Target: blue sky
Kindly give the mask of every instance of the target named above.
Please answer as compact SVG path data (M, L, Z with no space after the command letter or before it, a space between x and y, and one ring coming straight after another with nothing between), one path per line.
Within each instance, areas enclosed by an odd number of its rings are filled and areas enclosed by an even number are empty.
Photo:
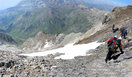
M131 5L132 5L132 0L107 0L108 1L113 2L122 6ZM106 1L106 0L105 0L105 1Z
M99 4L105 4L112 5L121 6L132 5L132 0L83 0L90 3Z
M21 0L0 0L0 10L6 9L10 7L16 6Z
M132 5L132 0L110 0L108 1L112 1L116 3L122 4L123 6L126 5Z

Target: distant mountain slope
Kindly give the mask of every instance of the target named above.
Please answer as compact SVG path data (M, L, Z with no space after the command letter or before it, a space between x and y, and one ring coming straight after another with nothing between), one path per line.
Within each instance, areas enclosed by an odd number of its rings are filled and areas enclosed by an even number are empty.
M101 21L104 13L105 13L105 11L101 11L97 9L93 8L88 8L83 6L66 5L60 5L52 8L44 8L36 9L33 11L32 12L28 11L24 14L22 15L14 22L13 26L12 30L13 29L10 33L11 34L14 36L18 35L19 38L27 38L34 35L41 30L45 32L45 33L56 34L56 32L58 27L61 33L79 32L84 32L91 28L95 23ZM23 35L25 36L22 36Z
M29 2L23 1L21 3L14 7L13 7L3 10L0 11L0 29L5 30L6 33L6 29L10 28L10 24L11 26L15 20L21 15L24 13L26 13L24 12L28 10L29 12L32 8L32 6ZM0 31L0 32L4 32L2 31Z
M112 11L112 10L115 6L104 4L96 4L86 3L84 4L90 7L94 7L102 10L107 10Z
M83 0L83 3L88 6L90 7L94 7L102 10L107 10L112 11L113 9L113 8L121 6L123 6L123 4L118 3L118 0L117 2L112 0Z
M42 31L49 34L56 34L57 28L59 29L60 33L64 33L79 32L85 32L89 29L95 24L102 21L105 13L107 12L94 8L90 8L82 4L82 0L23 0L20 4L13 8L9 8L5 13L0 15L1 16L0 21L1 19L0 23L1 29L15 38L25 40L35 35L40 31Z

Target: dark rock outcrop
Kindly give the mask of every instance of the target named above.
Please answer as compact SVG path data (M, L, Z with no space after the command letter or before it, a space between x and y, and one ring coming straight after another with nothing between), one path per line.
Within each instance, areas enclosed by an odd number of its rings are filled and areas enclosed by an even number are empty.
M17 44L17 42L10 36L4 33L0 33L0 43L3 44L7 44L5 43L10 44Z

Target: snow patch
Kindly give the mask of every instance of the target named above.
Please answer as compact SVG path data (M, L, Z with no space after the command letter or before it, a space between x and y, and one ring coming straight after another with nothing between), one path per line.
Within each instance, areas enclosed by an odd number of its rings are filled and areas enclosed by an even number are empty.
M91 49L95 49L96 48L102 44L104 43L91 42L93 43L83 44L79 45L69 44L64 47L52 50L44 51L45 52L40 52L28 54L21 54L19 55L28 56L46 56L50 54L62 53L65 54L58 57L54 58L57 59L61 59L59 58L64 59L72 59L77 56L86 56L86 52ZM91 55L90 53L89 55Z
M56 66L52 66L51 69L54 68L58 67Z

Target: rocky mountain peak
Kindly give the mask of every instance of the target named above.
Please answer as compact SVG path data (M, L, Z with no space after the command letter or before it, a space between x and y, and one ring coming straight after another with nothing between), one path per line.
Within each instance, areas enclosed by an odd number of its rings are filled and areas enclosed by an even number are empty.
M41 31L37 33L36 37L39 37L47 35L42 31Z
M22 49L27 50L41 50L45 48L45 46L49 41L51 43L54 38L54 36L53 35L45 34L45 33L41 31L37 33L35 37L30 38L24 42L22 46L21 47Z
M114 24L121 23L123 21L127 21L127 20L132 18L132 6L128 5L130 6L122 7L115 7L112 11L112 13L110 13L105 16L104 23Z

